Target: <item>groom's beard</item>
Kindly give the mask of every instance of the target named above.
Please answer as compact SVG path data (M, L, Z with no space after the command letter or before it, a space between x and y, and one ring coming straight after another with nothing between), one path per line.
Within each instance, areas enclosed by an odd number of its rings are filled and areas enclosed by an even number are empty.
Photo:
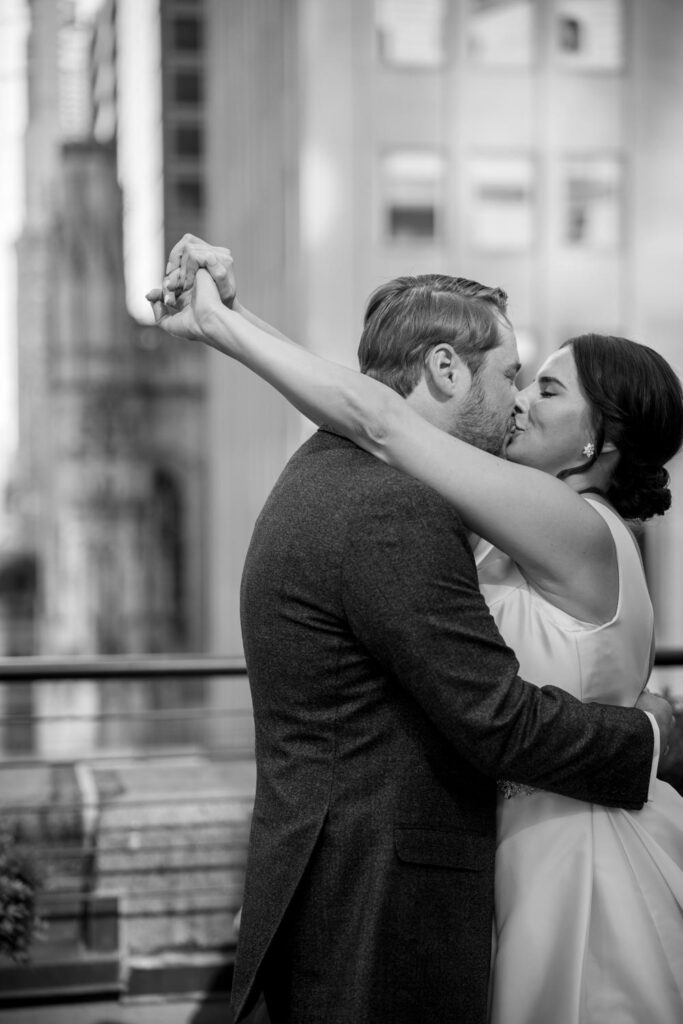
M460 410L457 422L452 432L456 437L485 451L506 458L506 447L512 423L512 414L503 415L500 409L487 402L486 394L480 383L474 380L465 401Z

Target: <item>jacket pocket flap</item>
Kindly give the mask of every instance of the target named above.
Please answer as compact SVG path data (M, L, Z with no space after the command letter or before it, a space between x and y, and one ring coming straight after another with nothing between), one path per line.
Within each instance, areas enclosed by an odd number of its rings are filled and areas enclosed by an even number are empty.
M479 834L414 827L397 827L393 830L396 853L402 862L445 867L471 871L482 871L492 862L493 852L493 838Z

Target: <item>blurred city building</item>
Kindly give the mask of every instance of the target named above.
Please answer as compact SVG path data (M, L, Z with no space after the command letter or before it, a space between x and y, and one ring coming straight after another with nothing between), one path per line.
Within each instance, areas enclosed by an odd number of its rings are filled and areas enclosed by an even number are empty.
M683 263L683 8L677 0L261 0L229 3L207 0L204 7L206 51L206 222L211 241L232 247L243 301L319 353L353 365L365 298L377 284L397 274L442 271L505 287L527 374L562 340L588 330L631 336L656 348L683 372L683 294L678 281ZM241 370L211 353L209 545L216 570L209 599L215 642L232 651L239 641L236 606L240 571L251 526L275 473L299 435L276 398ZM657 614L659 643L680 643L683 611L683 466L674 466L674 507L668 516L645 529L648 572ZM227 454L222 439L234 441Z
M0 556L0 653L60 655L200 652L241 656L238 586L255 518L289 454L312 428L262 382L215 352L172 340L151 326L145 292L161 279L170 247L187 231L234 250L241 301L312 350L354 366L365 300L376 285L395 275L437 271L475 278L508 290L526 374L566 337L588 330L625 334L654 346L682 372L683 268L683 4L674 0L30 0L29 115L25 144L25 218L18 244L20 443L12 494L15 535L12 553ZM10 773L1 799L31 800L32 842L74 844L52 882L78 894L66 956L83 954L81 894L95 907L114 892L115 917L127 925L112 958L115 981L130 975L131 958L225 949L234 943L254 774L248 689L240 666L206 683L196 671L139 680L14 681L0 687L0 752ZM674 508L664 520L646 527L644 543L661 645L680 645L682 608L683 466L673 469Z
M12 497L18 536L16 551L0 576L5 606L5 654L169 653L202 650L205 640L202 568L205 503L205 388L203 351L171 342L162 346L159 332L136 322L125 309L122 194L117 179L117 48L115 3L105 5L94 27L70 1L34 0L30 8L25 223L17 245L19 326L19 449ZM63 740L73 748L99 743L125 743L128 737L110 734L113 726L94 717L122 698L120 688L56 685L37 689L41 715L65 706L94 720L70 727ZM184 703L186 690L196 700L199 683L167 685L163 701ZM157 700L155 686L126 691L133 706L147 707ZM169 221L177 231L183 222L172 205ZM39 729L32 739L38 750L45 750ZM52 728L50 751L59 746Z
M22 531L15 562L0 573L0 584L15 621L3 629L8 651L61 653L200 650L239 655L239 580L253 523L286 458L310 428L267 386L216 353L170 340L145 324L144 292L161 277L169 248L187 230L233 248L242 302L312 349L353 366L365 298L378 283L394 275L439 270L500 285L508 291L526 373L566 337L591 329L643 339L683 370L679 335L683 304L678 278L683 256L682 138L683 10L677 0L133 0L103 0L88 19L68 0L32 0L26 152L26 218L18 248L20 287L20 456L14 496ZM679 642L683 597L676 567L683 556L683 514L675 505L670 515L644 532L660 644ZM674 498L683 498L681 465L674 468Z

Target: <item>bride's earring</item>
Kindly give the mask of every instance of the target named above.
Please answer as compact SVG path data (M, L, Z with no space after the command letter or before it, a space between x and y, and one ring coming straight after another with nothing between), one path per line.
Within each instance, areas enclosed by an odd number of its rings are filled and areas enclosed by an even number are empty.
M592 459L595 454L595 446L593 442L589 442L584 445L582 450L582 454L588 459Z

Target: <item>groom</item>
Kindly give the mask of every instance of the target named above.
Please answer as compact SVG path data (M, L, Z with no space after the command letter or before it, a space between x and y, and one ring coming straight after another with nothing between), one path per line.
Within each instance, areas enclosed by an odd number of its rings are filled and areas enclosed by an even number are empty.
M542 690L519 679L514 655L501 639L480 593L467 533L456 512L429 488L383 464L324 426L291 458L256 523L242 579L242 625L255 715L258 779L233 994L234 1019L241 1021L263 990L273 1024L431 1024L435 1021L485 1024L493 905L496 779L509 779L598 803L635 809L647 799L654 757L653 728L643 712L581 703L550 684ZM513 408L518 357L503 292L460 279L431 275L391 281L371 297L360 345L361 369L393 386L424 417L443 429L496 452L503 444ZM179 254L189 283L197 266L209 262L223 300L253 320L236 302L230 255L187 237L173 252L165 287L175 289ZM172 315L161 325L174 332ZM159 320L159 291L152 299Z

